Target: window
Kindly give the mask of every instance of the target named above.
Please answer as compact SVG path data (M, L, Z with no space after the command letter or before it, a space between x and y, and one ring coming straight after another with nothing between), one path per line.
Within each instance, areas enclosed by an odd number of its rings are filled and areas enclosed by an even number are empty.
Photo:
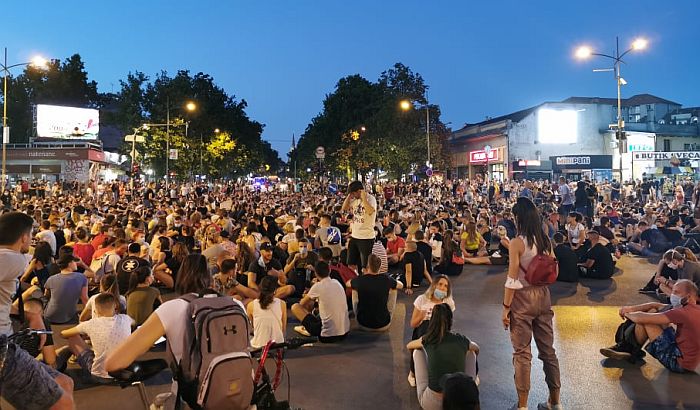
M647 104L647 108L646 106L647 111L652 111L654 110L653 105L649 104Z
M640 121L641 115L639 114L630 114L629 117L629 122L634 123L636 123Z
M669 139L664 139L663 144L663 151L669 152L670 150L671 152L671 140Z

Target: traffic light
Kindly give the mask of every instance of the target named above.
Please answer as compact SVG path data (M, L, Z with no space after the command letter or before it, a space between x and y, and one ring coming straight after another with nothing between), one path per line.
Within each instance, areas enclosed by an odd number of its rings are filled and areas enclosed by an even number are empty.
M626 138L626 132L624 131L619 130L617 131L616 132L616 139L619 141L625 140Z

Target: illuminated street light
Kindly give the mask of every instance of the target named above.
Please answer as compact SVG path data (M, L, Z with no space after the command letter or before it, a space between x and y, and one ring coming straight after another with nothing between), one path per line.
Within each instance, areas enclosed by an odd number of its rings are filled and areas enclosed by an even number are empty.
M640 51L646 49L648 45L648 41L643 38L638 38L633 41L630 48L620 54L619 42L619 38L616 36L616 43L615 54L611 55L594 52L589 46L580 46L575 53L577 58L584 59L593 56L598 56L613 60L613 70L593 70L596 71L614 71L617 88L617 113L616 136L620 149L620 182L623 182L622 167L622 154L626 152L626 137L624 131L624 121L622 117L621 100L621 86L627 84L627 81L621 77L621 63L625 62L622 58L629 53L633 51Z
M185 106L186 109L191 112L195 110L196 110L197 107L195 103L190 101L191 102L187 102Z
M575 56L580 59L586 59L590 57L593 53L591 47L585 46L580 46L576 51Z
M366 131L366 127L364 126L363 125L360 129L360 131L365 132Z
M219 132L220 134L220 130L221 129L218 128L214 129L214 133L218 134Z
M632 44L632 48L635 50L643 50L647 48L648 44L648 40L647 40L643 38L637 38Z
M413 106L410 101L406 100L402 100L399 105L402 110L406 111L410 110Z
M3 72L3 113L2 124L3 128L2 133L2 164L1 187L0 191L4 192L6 181L6 144L9 143L9 129L7 126L7 109L8 101L7 80L10 73L9 70L14 67L27 66L39 69L43 69L47 67L47 60L42 57L35 57L29 62L8 65L7 60L7 47L4 50L4 59L0 68Z

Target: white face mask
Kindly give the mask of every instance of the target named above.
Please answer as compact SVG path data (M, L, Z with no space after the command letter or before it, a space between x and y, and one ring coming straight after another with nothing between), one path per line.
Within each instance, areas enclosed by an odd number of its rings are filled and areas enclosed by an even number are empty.
M670 297L670 301L671 305L675 308L679 307L683 305L685 301L684 298L674 294L673 293Z
M677 270L679 266L674 262L670 262L666 264L670 269Z

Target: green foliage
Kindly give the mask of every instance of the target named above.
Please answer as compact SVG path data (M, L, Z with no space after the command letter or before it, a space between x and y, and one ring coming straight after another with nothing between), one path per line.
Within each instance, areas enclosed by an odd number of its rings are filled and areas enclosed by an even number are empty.
M424 164L427 157L426 126L431 130L431 162L439 169L446 169L449 165L448 157L445 153L447 130L440 120L440 111L437 105L427 105L426 86L422 77L398 62L393 68L382 73L377 82L369 81L359 75L353 75L340 79L333 93L327 95L323 103L323 111L313 118L300 139L296 151L291 155L297 155L299 167L304 169L315 162L314 150L320 145L326 149L326 168L333 170L338 175L352 174L356 171L362 173L381 168L389 171L395 177L418 169ZM403 112L398 105L402 100L410 100L416 108ZM430 110L430 123L426 125L426 109Z

